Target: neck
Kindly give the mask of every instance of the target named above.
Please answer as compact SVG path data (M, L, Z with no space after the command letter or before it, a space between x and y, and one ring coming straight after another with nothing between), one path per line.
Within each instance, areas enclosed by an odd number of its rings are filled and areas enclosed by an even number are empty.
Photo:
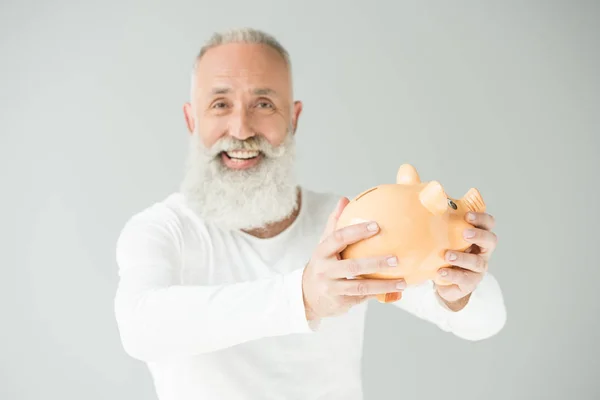
M268 224L263 227L254 229L246 230L242 230L242 231L255 237L263 239L275 237L285 230L295 221L299 214L300 210L302 206L302 198L300 190L298 188L297 193L297 203L298 205L292 214L288 217L280 221L274 223Z

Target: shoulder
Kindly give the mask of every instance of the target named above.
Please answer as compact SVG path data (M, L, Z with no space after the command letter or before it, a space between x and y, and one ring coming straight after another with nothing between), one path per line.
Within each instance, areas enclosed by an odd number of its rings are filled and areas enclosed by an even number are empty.
M124 223L119 233L116 245L118 254L123 254L134 251L149 251L149 249L178 249L181 247L182 231L182 217L180 205L181 199L179 193L174 193L161 200L155 202L145 207L131 215Z

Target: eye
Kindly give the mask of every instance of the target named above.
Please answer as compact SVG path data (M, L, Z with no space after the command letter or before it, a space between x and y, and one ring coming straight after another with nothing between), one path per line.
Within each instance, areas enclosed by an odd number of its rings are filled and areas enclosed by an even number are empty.
M262 101L260 102L258 102L257 105L260 108L271 108L273 107L271 103L270 102Z
M456 210L458 208L456 203L452 200L448 198L448 204L452 209Z
M226 107L226 103L224 102L217 102L213 104L213 108L222 108Z

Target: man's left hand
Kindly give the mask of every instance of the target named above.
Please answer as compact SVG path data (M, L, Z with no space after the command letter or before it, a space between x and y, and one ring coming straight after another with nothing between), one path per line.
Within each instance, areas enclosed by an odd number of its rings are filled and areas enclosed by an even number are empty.
M458 311L466 306L472 293L480 283L487 271L490 258L497 245L497 235L491 231L495 224L494 217L486 213L467 213L464 218L475 228L467 229L463 232L465 240L473 244L463 252L449 250L446 254L446 260L451 263L452 267L441 268L438 272L441 278L453 284L448 286L436 285L437 294L451 310ZM469 219L470 215L475 219Z

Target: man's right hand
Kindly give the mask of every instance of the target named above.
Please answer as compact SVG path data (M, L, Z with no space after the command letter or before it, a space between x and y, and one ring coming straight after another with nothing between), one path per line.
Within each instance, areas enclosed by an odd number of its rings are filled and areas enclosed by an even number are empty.
M339 229L335 229L337 221L343 209L348 202L348 198L343 198L330 216L321 240L304 270L302 283L306 316L308 320L313 321L323 318L343 314L352 307L379 294L400 292L407 286L402 279L393 280L381 279L346 279L364 274L389 271L396 266L397 260L392 256L342 260L340 254L347 246L374 235L380 230L375 222L368 222L352 225Z

